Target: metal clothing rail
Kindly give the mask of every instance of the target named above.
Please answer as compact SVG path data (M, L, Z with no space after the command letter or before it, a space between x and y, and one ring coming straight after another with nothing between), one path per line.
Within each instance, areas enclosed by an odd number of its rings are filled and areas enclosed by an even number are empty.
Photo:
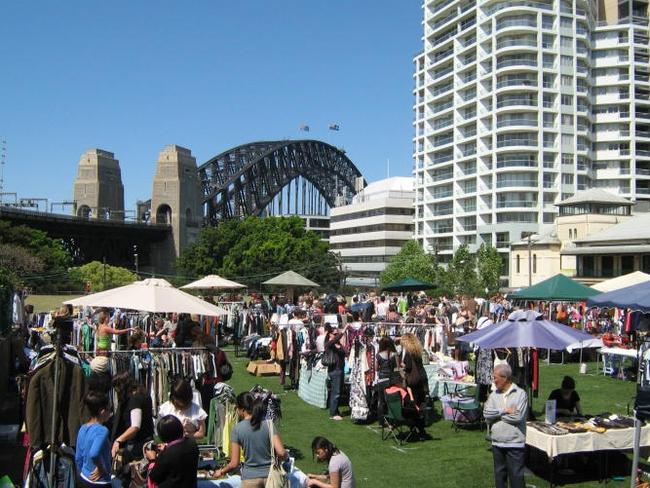
M100 355L117 353L124 354L132 354L142 352L166 352L181 351L179 352L202 351L211 352L208 348L204 347L177 347L175 348L152 348L132 350L121 350L107 351L105 350L99 351ZM76 351L80 354L97 354L97 351Z

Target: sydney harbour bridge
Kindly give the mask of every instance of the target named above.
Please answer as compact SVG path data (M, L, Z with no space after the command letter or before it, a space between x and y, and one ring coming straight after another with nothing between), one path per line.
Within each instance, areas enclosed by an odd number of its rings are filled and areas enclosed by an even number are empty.
M150 207L147 212L137 212L137 217L131 221L124 220L124 210L105 208L93 212L76 210L82 207L77 201L71 202L76 213L72 216L21 208L15 205L0 205L0 218L44 230L52 237L63 239L78 263L104 259L111 264L133 267L134 253L142 268L169 271L169 263L191 239L179 239L179 234L196 236L196 229L206 225L216 225L225 219L273 215L325 215L331 207L350 202L353 195L366 184L359 170L341 149L318 140L283 140L278 141L261 141L240 145L219 154L197 167L195 163L177 170L164 169L178 179L170 182L170 188L188 188L199 195L181 195L180 201L195 201L200 204L200 210L189 219L190 209L172 208L179 205L166 202L161 206L155 195L147 203ZM161 166L160 160L154 181L154 194ZM120 189L121 181L119 163L115 160ZM175 148L190 153L187 149L176 146L166 146ZM170 212L177 212L181 218L173 218ZM94 150L103 155L114 155L100 150ZM169 215L160 214L163 207ZM195 233L186 233L193 228Z

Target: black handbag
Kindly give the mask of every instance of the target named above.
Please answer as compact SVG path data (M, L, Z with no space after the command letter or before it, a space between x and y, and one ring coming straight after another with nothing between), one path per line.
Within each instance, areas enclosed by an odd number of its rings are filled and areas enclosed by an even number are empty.
M326 350L323 354L321 358L321 362L324 367L336 366L338 362L338 356L332 347Z
M428 395L425 398L421 408L425 427L430 427L433 423L435 419L435 412L434 408L433 401Z

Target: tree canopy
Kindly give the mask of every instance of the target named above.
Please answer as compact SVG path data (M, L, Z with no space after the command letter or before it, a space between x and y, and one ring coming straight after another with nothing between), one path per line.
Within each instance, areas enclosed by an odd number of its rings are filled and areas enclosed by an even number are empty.
M274 275L289 270L293 270L318 283L327 290L339 288L341 275L338 259L334 254L329 252L328 244L315 233L305 229L303 220L299 217L291 217L248 217L242 220L235 219L223 221L219 225L202 229L197 241L186 248L177 261L177 267L188 276L197 277L215 273L256 287Z
M449 263L445 266L438 264L435 255L427 254L416 241L412 240L405 243L398 254L393 257L380 278L382 286L410 277L435 284L434 295L443 295L456 296L461 295L482 296L486 294L493 295L499 288L499 279L502 268L502 260L495 247L482 245L476 254L471 253L467 245L463 245L457 248Z
M426 253L415 240L409 240L403 245L398 254L392 257L387 267L380 275L380 282L382 286L407 278L413 278L434 284L436 283L438 276L437 264L434 256Z
M477 258L478 278L481 289L488 296L492 296L499 291L500 277L503 267L503 261L496 248L492 246L487 246L482 243L477 253Z
M3 275L14 287L27 286L43 291L53 291L70 288L70 283L67 275L68 269L72 262L71 256L60 241L51 238L44 232L24 226L14 226L6 221L0 221L0 267L3 271Z
M90 291L97 292L131 283L138 279L137 275L125 268L114 266L104 264L98 261L93 261L82 266L74 268L70 271L70 277L81 284L90 283Z

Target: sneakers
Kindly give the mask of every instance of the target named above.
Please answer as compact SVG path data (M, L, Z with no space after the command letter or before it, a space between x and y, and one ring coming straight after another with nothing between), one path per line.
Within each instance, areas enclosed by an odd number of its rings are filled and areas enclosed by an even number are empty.
M340 416L340 415L336 415L332 417L330 417L331 420L340 421L344 419Z

